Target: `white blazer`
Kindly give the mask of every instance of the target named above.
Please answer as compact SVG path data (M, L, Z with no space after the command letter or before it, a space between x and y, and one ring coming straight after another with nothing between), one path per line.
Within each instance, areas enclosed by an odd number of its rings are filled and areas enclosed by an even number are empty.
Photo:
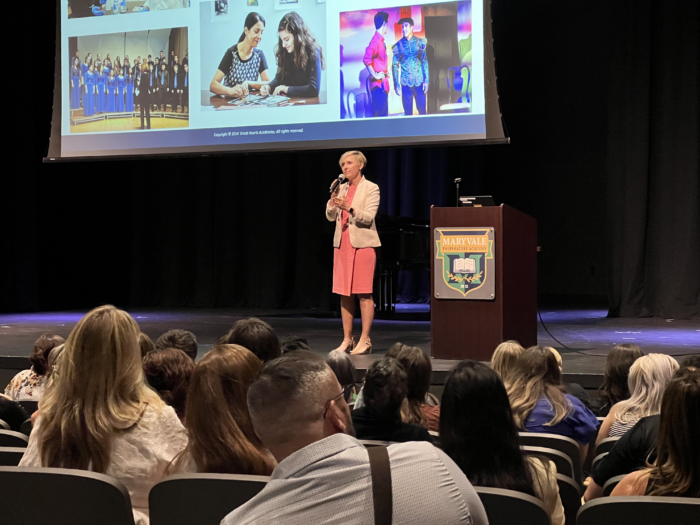
M380 193L379 186L369 181L363 176L357 187L351 206L355 216L349 215L349 231L351 244L355 249L381 246L376 227L375 218L380 202ZM339 248L342 234L342 214L338 208L330 206L330 199L326 209L326 216L329 221L335 221L336 225L333 244L335 248ZM339 195L346 198L350 184L346 184L341 187Z

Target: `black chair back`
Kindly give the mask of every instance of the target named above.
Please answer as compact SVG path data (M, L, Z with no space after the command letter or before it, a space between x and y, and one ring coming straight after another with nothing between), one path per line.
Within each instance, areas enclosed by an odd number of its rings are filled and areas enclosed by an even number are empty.
M18 404L30 415L36 411L38 410L38 401L32 401L26 400L28 401L18 401Z
M524 446L536 446L554 449L564 453L571 459L574 472L573 478L577 483L581 484L582 480L582 465L579 444L574 440L567 437L554 434L542 433L520 432L520 443Z
M20 432L24 434L29 437L31 433L32 429L32 423L31 419L27 419L27 420L23 422L20 428Z
M565 476L572 478L574 474L573 464L569 456L557 450L543 447L527 446L522 446L523 454L538 456L548 459L554 463L557 469L557 472Z
M646 496L619 496L612 498L599 498L588 502L579 510L576 525L617 525L629 523L633 524L656 525L688 525L700 523L700 499L692 498L658 497Z
M219 525L225 516L257 495L265 486L270 478L266 476L215 474L178 474L166 478L152 488L149 498L150 525Z
M604 439L596 445L595 452L596 457L603 453L610 452L610 451L620 438L621 437L611 437Z
M28 443L28 439L26 435L19 432L8 430L0 430L0 447L27 447Z
M25 447L0 447L0 466L17 466L23 456L26 449Z
M0 430L10 430L11 428L9 424L4 421L5 420L0 419Z
M70 469L12 467L0 467L0 484L3 488L3 493L0 499L0 513L3 523L18 525L35 525L39 523L48 523L55 525L134 525L134 521L129 494L125 486L114 478L102 474Z
M581 490L578 484L570 477L561 474L557 474L557 482L561 501L564 508L565 518L565 523L575 524L578 511L581 506Z
M604 496L610 496L613 490L622 480L627 474L622 474L609 479L605 483L603 487Z
M550 519L546 509L541 500L529 495L510 490L476 486L475 489L485 509L490 525L511 525L516 522L520 525L550 525Z
M605 452L596 456L593 460L591 466L591 472L594 472L596 467L600 462L603 458L609 454L609 452Z

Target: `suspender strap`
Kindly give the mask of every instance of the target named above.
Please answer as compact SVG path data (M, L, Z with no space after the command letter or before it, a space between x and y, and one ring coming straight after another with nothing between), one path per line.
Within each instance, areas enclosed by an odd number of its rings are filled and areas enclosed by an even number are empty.
M383 446L375 446L367 449L368 453L371 473L374 510L374 521L375 525L391 525L392 521L393 506L392 493L392 483L389 457L387 447Z

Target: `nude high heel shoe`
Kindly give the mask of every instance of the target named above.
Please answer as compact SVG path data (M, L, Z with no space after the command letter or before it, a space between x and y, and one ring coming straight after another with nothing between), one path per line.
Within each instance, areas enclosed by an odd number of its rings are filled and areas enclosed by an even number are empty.
M370 340L365 340L367 341L360 340L356 347L355 347L351 353L353 355L364 355L372 353L372 345Z
M344 339L340 346L333 351L337 351L346 353L351 352L351 351L355 345L355 341L353 336L351 339Z

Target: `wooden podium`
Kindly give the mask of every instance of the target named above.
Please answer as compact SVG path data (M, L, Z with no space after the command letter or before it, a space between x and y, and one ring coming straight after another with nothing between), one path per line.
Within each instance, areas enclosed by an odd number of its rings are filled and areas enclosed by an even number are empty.
M495 207L471 207L431 208L431 345L433 358L456 359L490 360L495 349L502 341L517 340L526 348L537 344L537 236L535 219L506 205ZM436 259L436 244L433 240L434 229L451 227L494 228L495 296L492 300L446 299L437 298L435 292L435 271L442 272L442 259Z

